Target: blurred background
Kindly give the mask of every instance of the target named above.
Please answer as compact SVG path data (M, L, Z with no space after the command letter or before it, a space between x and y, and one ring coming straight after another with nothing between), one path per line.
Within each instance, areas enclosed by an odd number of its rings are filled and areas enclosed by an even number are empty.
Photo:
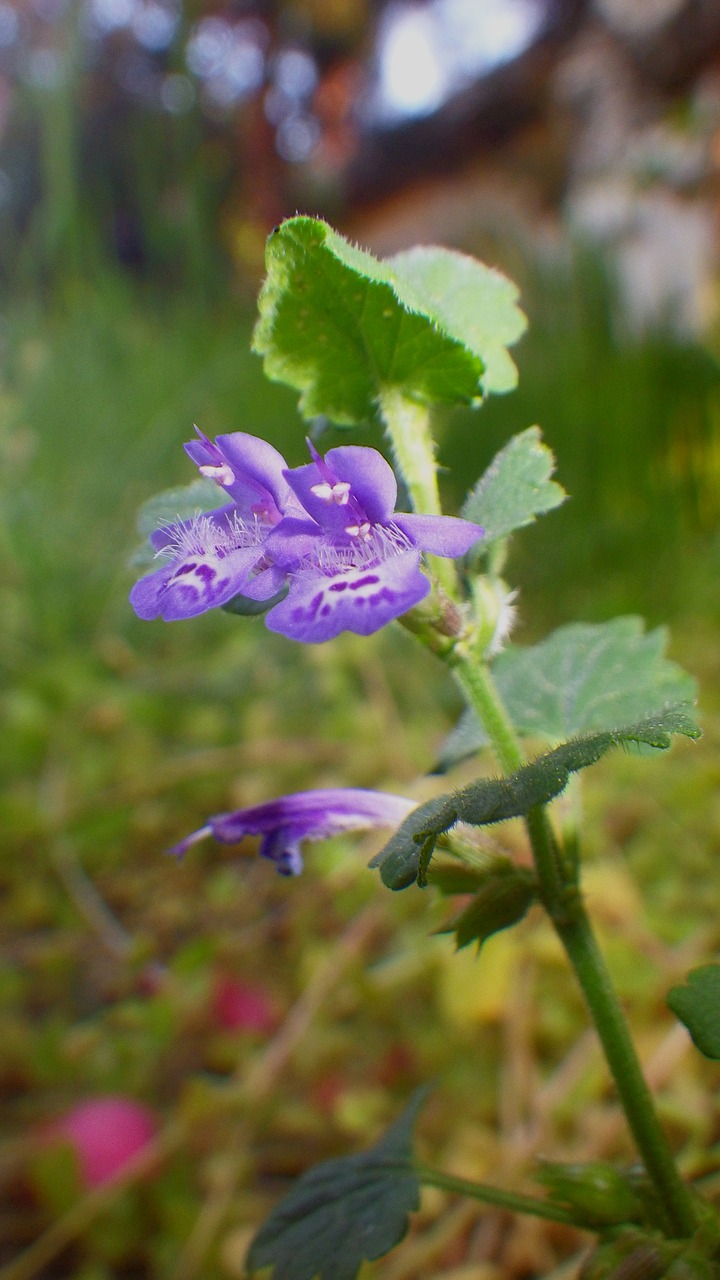
M435 935L444 909L417 891L391 898L364 867L377 841L338 841L313 851L301 882L282 882L247 849L198 847L179 868L162 851L213 813L309 786L376 786L423 798L448 784L427 774L460 706L450 680L398 630L305 649L268 634L260 621L211 614L184 625L138 623L127 603L139 505L157 491L194 478L181 447L196 421L206 433L251 430L301 462L305 432L292 393L266 382L249 346L267 233L296 210L322 216L380 256L421 241L473 252L518 280L531 327L517 350L520 389L473 412L445 413L438 427L447 508L452 511L510 433L540 423L572 500L517 540L508 574L521 588L518 642L533 642L551 625L633 611L672 625L671 651L701 680L705 740L653 765L624 756L602 764L587 783L589 891L613 968L688 1172L702 1170L702 1146L720 1141L717 1102L664 1007L664 991L718 946L717 901L720 438L720 6L707 0L0 0L0 808L0 1112L0 1275L9 1279L242 1276L246 1243L274 1200L307 1164L372 1141L423 1079L439 1080L421 1127L426 1154L461 1175L527 1183L535 1154L629 1156L579 1000L537 918L487 944L479 961ZM367 1275L475 1280L574 1273L582 1240L564 1229L487 1214L428 1193L406 1248ZM136 1104L144 1169L115 1186L85 1162L75 1107L108 1094ZM510 825L495 837L517 851L523 836ZM352 440L382 444L370 426Z

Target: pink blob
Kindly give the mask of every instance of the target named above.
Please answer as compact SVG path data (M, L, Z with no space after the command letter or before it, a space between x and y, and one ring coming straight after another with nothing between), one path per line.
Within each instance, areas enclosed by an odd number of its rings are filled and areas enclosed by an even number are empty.
M226 1030L254 1032L264 1034L270 1033L278 1023L277 1010L271 998L262 986L243 983L233 977L220 975L216 980L212 996L212 1010L216 1024Z
M155 1118L147 1108L129 1099L119 1096L105 1096L82 1102L52 1125L48 1136L52 1138L60 1137L72 1145L77 1155L82 1179L87 1187L92 1188L102 1185L117 1176L128 1162L153 1138L156 1131Z

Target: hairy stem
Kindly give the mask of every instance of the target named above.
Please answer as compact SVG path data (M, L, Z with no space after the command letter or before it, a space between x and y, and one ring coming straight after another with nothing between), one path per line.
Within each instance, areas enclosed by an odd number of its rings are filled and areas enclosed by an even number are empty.
M382 390L379 397L380 412L391 447L395 465L402 477L411 499L414 510L422 514L441 515L434 442L430 427L430 412L429 407L408 397L392 386ZM454 570L448 560L429 555L428 559L439 583L452 598L456 593Z

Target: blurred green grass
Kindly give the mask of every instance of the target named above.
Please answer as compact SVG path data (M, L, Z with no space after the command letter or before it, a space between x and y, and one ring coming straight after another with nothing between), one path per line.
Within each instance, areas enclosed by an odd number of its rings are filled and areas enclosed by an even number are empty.
M0 988L0 1088L10 1141L11 1210L2 1255L9 1260L64 1207L16 1178L15 1144L36 1123L85 1093L124 1089L189 1126L184 1153L169 1159L152 1189L119 1194L69 1258L80 1280L126 1275L178 1276L178 1255L203 1278L240 1275L242 1242L287 1177L312 1160L370 1139L419 1079L442 1078L425 1127L431 1147L458 1172L480 1177L500 1158L517 1110L516 1085L530 1071L550 1080L583 1024L580 1004L543 926L536 919L490 943L477 969L470 953L453 962L445 939L424 940L441 916L425 894L385 895L364 868L370 846L340 843L312 854L306 878L289 886L250 858L207 846L178 868L161 851L214 812L304 786L367 785L426 794L417 784L459 707L446 676L399 631L312 648L289 645L253 621L212 614L181 627L139 623L127 604L136 509L150 494L192 478L182 448L195 420L207 432L252 430L300 462L305 431L290 394L267 383L248 346L253 316L243 303L155 293L109 272L91 284L65 285L46 305L13 303L2 316L0 427L0 663L2 674L0 913L5 957ZM510 433L538 420L559 458L559 475L573 499L520 539L511 564L523 588L521 640L551 623L628 609L677 623L673 654L711 684L705 701L706 741L654 764L617 757L598 769L587 789L597 826L589 841L604 935L643 1045L651 1053L670 1032L662 993L719 941L712 910L717 836L718 702L712 686L718 668L717 527L720 400L716 363L706 349L658 341L622 348L613 337L609 299L601 280L536 281L526 297L533 327L518 354L519 392L443 422L440 455L455 504ZM271 1098L234 1133L224 1105L196 1099L257 1058L258 1042L222 1039L208 1021L212 974L225 967L267 984L287 1011L365 909L379 912L374 933L313 1022ZM588 1102L578 1130L566 1100L543 1121L548 1143L624 1152L623 1138L605 1133L605 1080L592 1058L573 1086ZM680 1076L664 1076L664 1105L691 1162L717 1123L712 1101L702 1101L703 1068L683 1062ZM182 1250L242 1138L238 1191L197 1266ZM420 1244L443 1221L444 1201L432 1201L418 1228ZM142 976L157 962L170 975L161 990L147 993ZM96 889L126 930L119 940L97 909ZM557 1259L574 1243L555 1238L547 1246ZM466 1099L473 1125L459 1121L458 1099ZM651 956L638 984L637 951ZM648 902L639 901L625 854ZM679 846L690 874L677 875Z

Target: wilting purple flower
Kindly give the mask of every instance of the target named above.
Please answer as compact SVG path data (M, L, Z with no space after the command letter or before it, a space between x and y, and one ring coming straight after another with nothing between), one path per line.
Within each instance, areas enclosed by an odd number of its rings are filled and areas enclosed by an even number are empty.
M430 590L430 581L419 569L422 551L451 558L463 555L482 534L482 527L459 518L394 512L398 486L392 469L378 451L364 446L343 446L330 450L323 459L309 442L313 462L284 473L303 510L304 518L289 512L268 536L265 550L276 566L289 574L289 594L266 615L266 626L295 640L313 643L329 640L344 630L370 635L417 604Z
M225 604L241 593L260 601L272 598L284 584L285 575L263 556L266 537L286 512L301 510L285 478L286 463L282 455L267 442L244 432L220 436L214 444L200 432L200 438L184 446L204 477L214 479L233 501L217 510L163 527L150 537L153 547L166 561L159 569L141 579L130 593L130 603L142 619L161 617L168 622L188 618Z
M398 825L416 805L414 801L395 795L362 789L341 788L314 790L287 795L263 804L210 818L206 825L180 842L169 852L181 856L195 843L212 834L220 842L235 844L248 835L262 835L260 854L272 860L282 875L298 875L302 869L301 843L305 840L322 840L343 832Z

